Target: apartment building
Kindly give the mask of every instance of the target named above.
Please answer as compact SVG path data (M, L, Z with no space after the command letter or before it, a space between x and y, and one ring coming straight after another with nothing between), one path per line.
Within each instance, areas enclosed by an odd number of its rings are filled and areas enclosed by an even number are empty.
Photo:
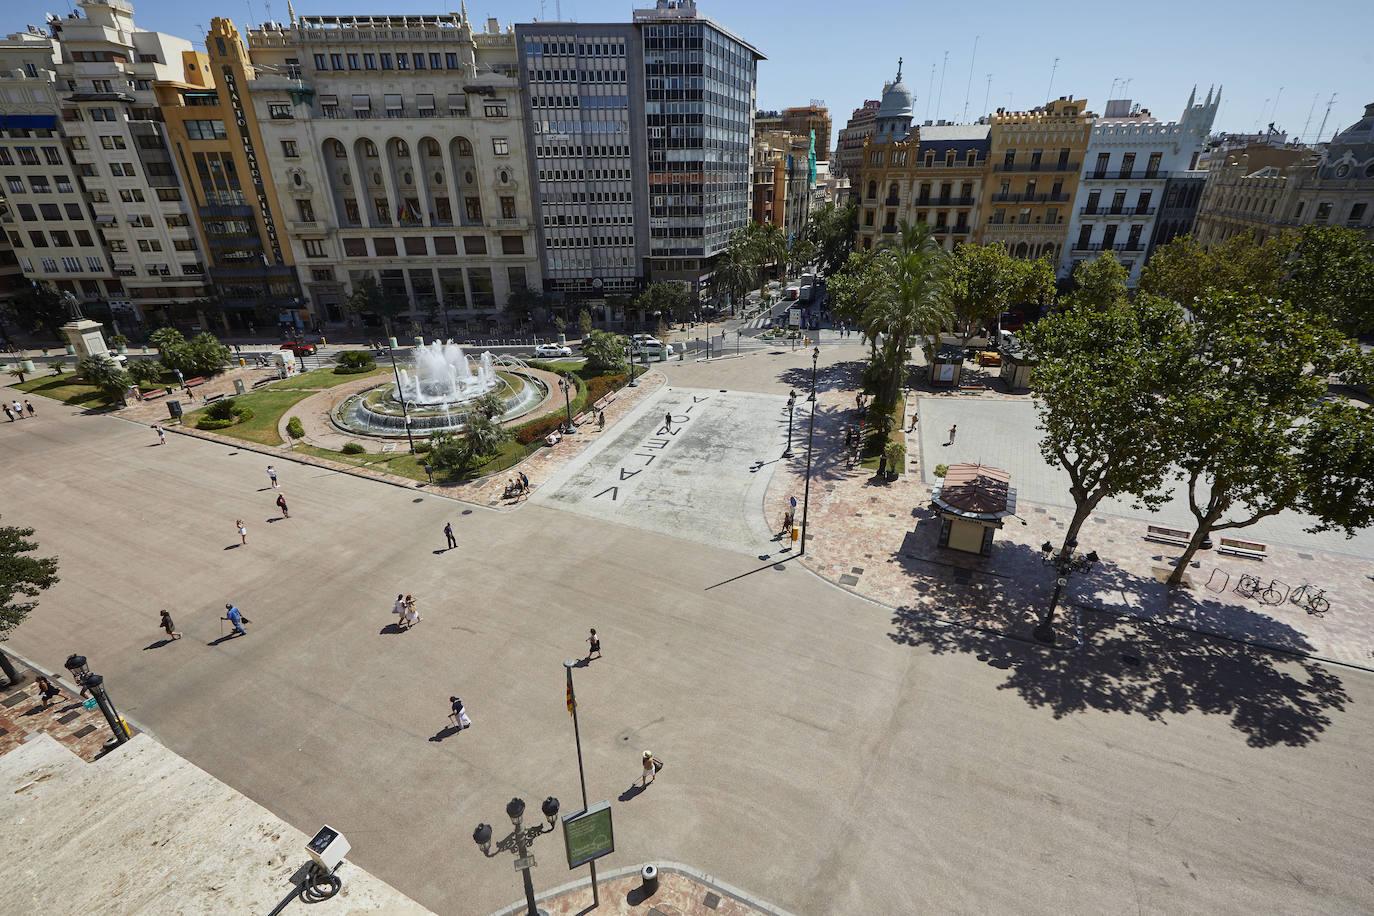
M1195 236L1204 245L1225 241L1245 231L1253 231L1261 240L1282 231L1306 225L1341 225L1357 229L1374 239L1374 103L1370 103L1359 121L1336 134L1321 152L1302 147L1256 144L1211 157L1197 217Z
M1194 169L1204 148L1220 103L1220 93L1214 98L1211 89L1202 103L1197 103L1194 88L1178 121L1163 123L1127 100L1108 101L1103 116L1094 121L1066 235L1068 242L1059 261L1062 274L1069 275L1076 265L1105 251L1112 251L1129 273L1128 285L1134 286L1154 238L1158 211L1164 202L1169 178ZM1178 235L1178 225L1173 225L1164 234ZM1179 191L1173 192L1173 205L1177 207Z
M809 134L803 137L784 131L759 131L754 139L752 222L776 224L788 240L800 238L807 225L813 198L813 186L810 173L811 140Z
M830 158L831 119L824 103L813 99L808 106L789 107L780 111L758 111L755 116L755 133L767 131L784 131L806 140L814 131L817 161L824 162Z
M607 292L630 292L647 282L680 281L695 290L709 277L714 259L727 246L730 234L750 221L752 134L758 50L716 23L699 15L694 0L659 0L655 8L634 10L630 24L545 22L517 26L522 82L526 86L528 141L534 151L530 177L538 184L540 235L552 291L593 299Z
M56 74L66 146L115 276L123 286L123 295L109 297L110 318L130 317L149 325L200 320L197 304L208 295L204 259L181 176L174 162L154 90L155 82L182 76L185 55L193 50L188 40L135 27L132 6L124 0L82 0L78 12L49 24L61 52ZM95 317L102 314L97 304L87 313Z
M1087 100L1064 96L1029 111L999 110L990 116L990 170L986 172L989 193L976 242L1001 244L1015 257L1036 259L1047 256L1053 263L1059 263L1065 244L1070 204L1074 200L1095 117L1087 108Z
M317 321L344 320L344 301L369 276L407 308L400 321L433 321L448 332L484 330L517 290L541 288L543 277L533 218L535 197L528 170L523 91L518 72L514 31L491 19L478 31L464 12L430 15L292 16L290 24L268 23L248 34L253 76L246 88L263 135L262 154L284 210L284 242L301 271L308 300Z
M876 114L881 105L881 100L866 100L861 107L854 110L847 124L836 133L836 146L832 162L832 173L838 177L848 179L852 185L858 183L862 160L862 150L865 139L874 135Z

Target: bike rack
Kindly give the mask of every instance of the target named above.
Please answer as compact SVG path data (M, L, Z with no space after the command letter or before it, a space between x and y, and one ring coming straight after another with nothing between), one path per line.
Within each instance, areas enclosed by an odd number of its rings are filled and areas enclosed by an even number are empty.
M1215 566L1205 585L1208 590L1218 593L1225 592L1229 586L1230 578L1229 573ZM1223 581L1219 587L1213 587L1213 582L1219 572L1223 577Z

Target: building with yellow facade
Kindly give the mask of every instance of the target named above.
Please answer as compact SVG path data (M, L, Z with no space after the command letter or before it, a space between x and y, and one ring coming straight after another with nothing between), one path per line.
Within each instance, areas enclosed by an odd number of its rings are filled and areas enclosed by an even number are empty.
M268 166L265 145L249 89L258 76L236 27L228 19L214 18L206 38L207 53L185 52L185 80L159 82L154 86L177 164L186 179L187 189L194 204L209 271L217 293L214 305L223 313L227 327L239 329L283 323L300 328L314 323L304 305L281 207Z
M990 116L990 151L980 223L974 241L984 244L1000 243L1015 257L1035 259L1048 256L1057 265L1063 252L1070 213L1095 119L1084 99L1062 97L1029 111L1008 111L1001 109Z

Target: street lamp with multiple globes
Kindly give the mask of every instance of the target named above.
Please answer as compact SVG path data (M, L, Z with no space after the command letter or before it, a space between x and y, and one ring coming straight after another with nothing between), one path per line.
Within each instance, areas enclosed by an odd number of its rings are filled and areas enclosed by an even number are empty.
M1053 646L1055 639L1053 624L1055 612L1062 590L1068 583L1068 577L1074 573L1086 573L1100 560L1095 550L1081 556L1076 554L1077 540L1070 537L1059 551L1055 551L1052 543L1047 541L1041 546L1042 563L1056 569L1057 575L1055 585L1050 604L1045 614L1036 627L1033 634L1036 640Z
M789 399L787 404L789 424L787 444L787 448L781 457L786 460L794 457L792 449L794 408L795 406L796 394L795 390L791 390L789 394Z
M820 348L816 347L813 351L813 367L811 383L811 390L808 400L811 404L809 424L806 473L804 491L803 512L801 528L801 546L797 556L803 555L806 551L807 539L807 520L809 505L809 489L812 466L812 448L814 437L814 422L817 405L817 366Z
M86 692L91 693L113 732L113 738L105 740L105 746L109 748L128 741L130 736L124 723L116 711L103 686L103 677L91 671L84 656L74 654L69 656L64 665L72 675L73 679L82 689L83 696Z
M574 430L574 425L570 407L570 391L574 386L569 383L565 378L560 377L558 381L559 387L565 395L565 405L567 413L566 432L570 433Z
M542 834L552 832L560 807L558 799L551 796L542 801L541 810L547 820L547 825L536 824L527 828L522 823L526 805L523 799L514 796L506 805L506 812L512 823L514 830L512 838L518 858L516 866L522 873L527 906L527 916L545 916L544 912L538 908L529 869L535 864L529 860L529 843ZM492 827L480 822L473 834L473 840L481 849L484 855L491 856ZM497 847L502 848L504 842Z

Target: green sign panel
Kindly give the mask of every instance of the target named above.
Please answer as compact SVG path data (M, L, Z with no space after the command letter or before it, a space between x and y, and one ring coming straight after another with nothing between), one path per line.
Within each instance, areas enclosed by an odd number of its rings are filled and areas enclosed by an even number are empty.
M607 800L592 805L589 809L565 815L563 821L565 845L570 870L614 851L614 844L611 808Z
M98 704L96 698L89 698L83 702L83 707L88 710L96 708Z

